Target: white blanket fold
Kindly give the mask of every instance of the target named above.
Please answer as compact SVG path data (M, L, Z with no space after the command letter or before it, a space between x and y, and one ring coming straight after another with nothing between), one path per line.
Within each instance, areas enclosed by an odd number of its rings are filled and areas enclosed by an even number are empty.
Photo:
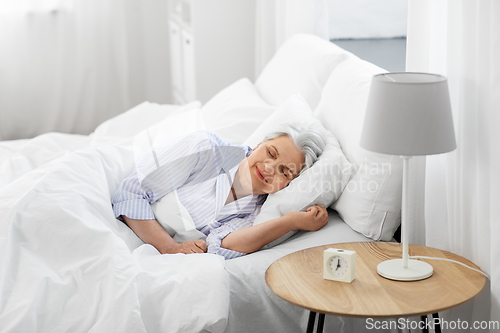
M152 246L143 244L127 226L114 218L110 200L110 196L121 180L133 170L133 148L123 145L81 149L55 159L12 181L5 181L7 185L0 189L0 332L199 332L205 329L212 332L222 332L227 324L229 301L229 280L222 257L210 254L192 255L160 255Z

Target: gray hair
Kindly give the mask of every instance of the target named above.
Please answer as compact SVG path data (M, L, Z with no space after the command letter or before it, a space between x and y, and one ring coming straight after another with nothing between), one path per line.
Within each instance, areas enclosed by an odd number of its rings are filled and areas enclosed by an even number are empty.
M326 145L327 139L326 134L322 130L315 128L313 124L308 125L300 123L285 123L277 126L276 130L266 135L263 141L266 141L285 135L291 138L295 145L302 153L305 159L305 165L301 170L299 174L306 170L314 164L322 153Z

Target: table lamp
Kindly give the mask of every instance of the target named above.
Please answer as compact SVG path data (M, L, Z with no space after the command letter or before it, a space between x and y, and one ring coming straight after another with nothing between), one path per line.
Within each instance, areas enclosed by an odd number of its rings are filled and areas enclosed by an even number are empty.
M408 248L408 192L409 160L412 156L438 154L449 152L456 148L456 144L447 81L446 77L437 74L406 72L376 74L372 79L361 137L360 146L365 149L374 152L392 155L400 155L403 160L402 213L401 229L402 247L402 259L388 260L380 263L377 268L378 274L389 279L403 281L413 281L427 278L432 275L433 269L431 265L422 261L409 259Z

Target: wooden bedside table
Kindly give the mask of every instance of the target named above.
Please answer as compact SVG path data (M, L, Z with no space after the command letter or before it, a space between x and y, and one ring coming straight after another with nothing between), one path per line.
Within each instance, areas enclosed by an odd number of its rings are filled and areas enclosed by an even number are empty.
M401 257L401 244L382 242L355 242L319 246L292 253L277 260L266 271L266 283L275 294L289 302L311 311L307 332L312 332L317 311L321 314L318 323L318 332L323 329L324 314L368 318L395 318L425 315L438 312L464 303L480 292L485 283L485 276L455 263L445 261L418 259L430 263L434 269L433 275L427 279L409 282L390 280L377 275L377 265L382 261ZM323 279L323 251L329 248L336 248L356 251L356 279L351 283L338 282ZM475 264L464 258L449 252L425 246L409 245L409 256L416 255L452 259L479 269Z

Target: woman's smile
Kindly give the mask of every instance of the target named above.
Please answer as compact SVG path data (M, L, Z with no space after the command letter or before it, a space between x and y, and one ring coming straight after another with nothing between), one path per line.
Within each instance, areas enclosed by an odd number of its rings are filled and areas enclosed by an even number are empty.
M268 183L268 182L258 167L256 165L255 170L256 168L256 173L259 178L260 179L265 182Z

